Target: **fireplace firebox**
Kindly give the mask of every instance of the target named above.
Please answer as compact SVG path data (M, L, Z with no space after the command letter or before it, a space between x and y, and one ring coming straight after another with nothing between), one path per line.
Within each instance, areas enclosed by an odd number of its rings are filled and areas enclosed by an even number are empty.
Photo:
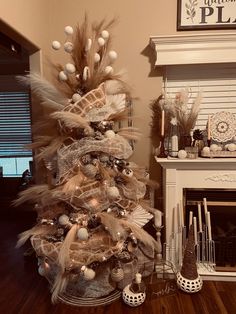
M202 224L206 223L204 215L204 203L203 198L207 198L207 207L211 217L212 236L215 246L215 255L216 271L222 270L225 271L236 271L236 190L228 189L187 189L183 189L183 199L185 216L186 226L188 226L191 211L195 217L199 218L198 208L200 205Z
M184 223L188 231L188 217L187 210L195 212L198 210L197 203L203 201L203 198L207 198L207 204L211 219L212 230L215 243L215 255L217 262L217 266L208 270L204 268L199 267L199 274L206 280L217 280L236 281L236 274L235 263L235 233L234 229L236 208L236 158L200 158L194 159L160 158L156 158L157 163L161 165L163 173L163 195L164 203L163 207L165 219L164 220L164 232L166 247L172 248L173 233L178 233L178 213L180 208L183 208L183 216L187 215ZM176 242L174 247L176 251L173 255L176 261L176 256L180 259L178 247ZM219 221L215 224L215 218ZM223 236L227 233L227 239ZM226 210L228 218L226 220ZM222 260L224 254L224 262ZM202 214L204 213L202 208Z

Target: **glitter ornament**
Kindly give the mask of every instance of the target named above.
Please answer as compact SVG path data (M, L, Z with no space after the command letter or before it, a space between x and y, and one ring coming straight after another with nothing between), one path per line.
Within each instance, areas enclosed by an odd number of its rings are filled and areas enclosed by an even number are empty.
M70 74L73 74L76 70L75 66L71 63L67 63L65 66L65 71Z
M69 217L66 215L65 214L61 215L58 219L58 223L63 226L65 226L69 224L70 224Z
M81 95L77 93L75 93L74 95L73 93L72 100L74 103L80 100L81 99Z
M84 241L88 240L89 236L88 231L86 228L82 227L83 228L79 228L77 232L77 235L78 239Z
M52 44L52 48L55 50L59 50L61 46L61 45L59 41L53 41Z
M58 76L61 81L66 81L68 78L67 74L63 71L60 71Z
M100 47L101 45L101 47L105 45L105 41L104 38L100 37L98 39L98 43Z
M88 164L86 165L82 167L81 166L81 170L86 177L93 178L95 177L97 173L97 169L94 165L90 164Z
M67 41L64 45L64 48L65 52L70 53L73 51L73 44L71 42Z
M107 30L103 30L101 33L102 38L107 39L109 38L109 32Z
M113 69L111 66L106 66L104 70L105 74L112 74L114 70Z
M97 53L95 53L94 58L94 60L96 63L100 61L100 55Z
M123 280L124 276L124 270L120 267L116 267L112 269L111 272L111 280L115 282L119 282L119 281Z
M114 186L110 187L107 189L107 194L110 199L117 199L120 195L118 188Z
M84 278L84 279L89 280L95 279L94 278L96 274L95 271L90 268L89 268L84 265L84 266L81 267L81 272Z
M117 59L117 54L114 50L110 50L112 51L109 51L108 55L109 55L110 60L113 61Z
M133 171L130 169L126 168L122 171L122 175L123 174L128 177L132 177L133 175Z
M116 134L115 133L113 130L107 130L104 135L106 136L104 137L110 138L114 138Z
M72 35L73 33L73 28L70 26L66 26L64 29L66 35Z

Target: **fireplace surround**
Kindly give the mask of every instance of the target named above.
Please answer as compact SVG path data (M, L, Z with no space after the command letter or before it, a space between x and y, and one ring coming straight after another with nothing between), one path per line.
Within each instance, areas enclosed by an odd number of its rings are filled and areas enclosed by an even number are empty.
M164 208L165 222L165 237L168 245L170 240L173 227L174 208L176 208L183 203L184 193L184 189L221 189L236 190L236 158L215 158L179 159L159 158L155 157L158 164L162 167L163 177ZM218 32L212 31L210 32L180 33L173 35L166 35L150 36L149 40L150 46L154 49L155 57L155 67L162 68L163 78L163 82L166 78L167 69L173 66L203 65L205 66L209 65L215 68L219 65L226 64L230 67L236 64L236 32L230 30L226 32ZM236 272L212 271L209 272L204 269L200 269L200 273L204 279L217 280L236 280ZM195 73L197 81L198 79L197 68ZM221 112L223 108L214 108ZM207 117L205 117L204 124L205 124Z
M165 224L165 240L168 246L170 243L171 235L173 228L173 220L176 224L177 218L175 212L179 205L184 203L184 193L185 189L202 189L203 193L204 193L204 189L222 189L236 190L236 158L205 158L189 159L159 158L155 157L158 164L160 164L163 169L163 194L164 202ZM208 271L205 269L198 270L204 279L217 280L236 280L236 272L218 271ZM204 198L204 194L201 197Z

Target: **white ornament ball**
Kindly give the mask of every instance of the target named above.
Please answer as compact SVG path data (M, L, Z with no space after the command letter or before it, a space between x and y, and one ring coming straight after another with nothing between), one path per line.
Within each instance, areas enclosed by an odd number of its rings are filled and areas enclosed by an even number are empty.
M232 152L236 150L236 145L234 143L230 143L229 145L228 143L227 149Z
M77 102L78 101L82 98L80 94L76 93L74 95L73 93L72 100L73 102Z
M63 71L60 71L58 76L61 81L66 81L68 78L67 74Z
M100 37L98 39L98 43L100 47L101 45L101 47L105 45L105 41L104 38Z
M38 271L39 275L44 276L46 275L46 271L43 265L41 265L38 267Z
M112 66L106 66L104 70L105 74L108 74L106 75L111 74L115 71L114 70Z
M87 266L83 266L82 265L81 270L83 274L83 276L86 280L90 280L94 279L96 274L95 271L90 268L86 267Z
M52 48L55 50L59 50L61 46L61 45L59 41L53 41L52 44Z
M218 150L218 145L216 144L211 144L210 147L210 151L215 152Z
M94 56L94 60L97 64L100 60L100 55L97 53L96 52Z
M145 292L137 293L133 293L130 289L130 284L123 289L122 296L124 303L132 307L135 307L140 305L144 302L146 297L146 293Z
M113 130L107 130L104 135L106 136L104 137L110 138L114 138L116 134Z
M63 226L65 226L69 224L70 223L69 218L67 215L63 214L64 215L61 215L58 219L59 224Z
M178 153L178 158L181 159L185 159L187 156L187 152L184 150L180 150Z
M210 153L210 148L207 146L206 146L202 149L203 153L208 154Z
M109 54L109 57L111 60L112 61L116 60L118 55L117 54L114 50L110 50L112 51L109 51L108 56Z
M65 71L70 74L73 74L76 70L75 66L73 66L75 65L71 63L67 63L65 66Z
M50 265L44 261L43 263L42 261L39 265L38 269L38 273L42 276L46 276L46 275L50 269Z
M101 33L101 35L104 39L108 39L109 37L109 32L107 30L103 30Z
M82 227L83 228L79 228L77 232L77 236L79 240L85 241L88 240L89 236L88 230L86 228Z
M87 42L85 47L85 51L87 52L91 49L92 41L89 37L87 40Z
M68 35L72 35L73 33L73 28L70 26L66 26L64 29L65 33Z
M64 44L64 48L65 52L70 53L73 51L73 43L72 43L68 41Z
M119 189L117 187L113 186L112 187L108 187L107 190L107 194L110 199L116 199L120 196Z

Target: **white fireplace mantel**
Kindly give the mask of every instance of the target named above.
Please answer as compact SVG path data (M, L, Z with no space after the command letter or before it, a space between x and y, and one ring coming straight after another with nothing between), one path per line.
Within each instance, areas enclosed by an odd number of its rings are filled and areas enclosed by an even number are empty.
M155 65L158 66L192 64L221 63L229 63L236 62L236 33L231 32L227 33L221 33L187 34L183 34L164 36L150 36L150 45L155 49L156 57Z
M166 243L168 244L170 238L174 227L177 224L172 221L176 220L176 210L179 206L179 204L183 204L183 192L185 188L208 189L236 189L236 158L196 158L198 159L159 158L155 157L157 163L161 165L163 169L163 193L164 201L165 223L165 227ZM214 274L217 280L236 280L236 272L226 273L228 272L221 273L217 272L217 275L213 273L209 273L209 277L205 276L206 279L213 278ZM204 199L204 192L203 197Z

